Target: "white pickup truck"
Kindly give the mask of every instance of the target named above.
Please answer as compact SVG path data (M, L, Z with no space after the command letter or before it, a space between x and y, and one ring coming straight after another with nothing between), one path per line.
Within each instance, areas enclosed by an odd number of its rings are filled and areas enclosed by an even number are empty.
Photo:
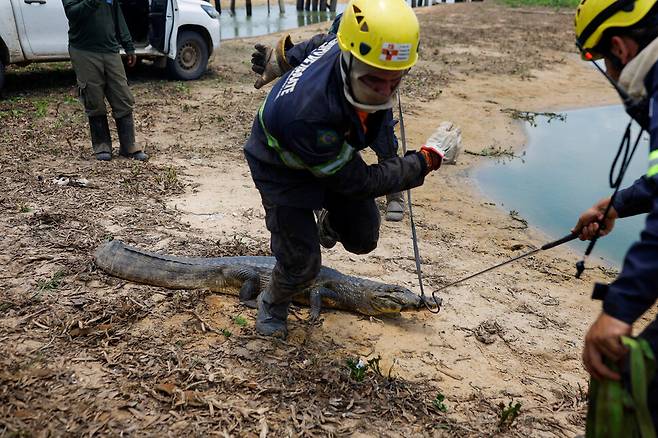
M186 80L196 79L206 71L209 59L217 52L220 42L220 30L219 13L205 0L120 0L121 7L134 42L138 59L152 59L156 65L167 68L175 78ZM0 91L4 85L5 67L11 64L25 65L34 62L44 62L68 60L68 23L61 0L0 0Z

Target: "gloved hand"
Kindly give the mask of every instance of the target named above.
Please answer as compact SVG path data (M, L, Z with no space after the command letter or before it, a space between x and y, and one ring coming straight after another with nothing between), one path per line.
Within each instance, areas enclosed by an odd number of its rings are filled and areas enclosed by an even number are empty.
M419 153L422 155L425 160L426 164L426 175L432 171L439 169L442 163L444 157L444 153L438 146L434 145L423 145L421 148Z
M285 51L294 46L291 40L290 35L286 35L279 40L274 48L260 44L257 44L253 47L257 50L252 53L252 71L262 76L256 80L254 87L258 89L274 80L292 68L288 63L285 57Z

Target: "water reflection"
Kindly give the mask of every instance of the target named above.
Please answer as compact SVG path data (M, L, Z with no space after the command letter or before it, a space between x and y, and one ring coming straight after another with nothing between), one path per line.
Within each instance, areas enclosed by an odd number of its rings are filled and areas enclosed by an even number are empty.
M285 13L280 14L278 3L272 1L269 16L267 5L253 6L251 17L247 17L245 8L236 8L236 13L232 16L227 9L223 9L220 17L221 25L221 39L223 40L241 37L250 37L268 34L313 24L319 24L326 23L326 29L330 27L330 23L336 15L344 10L345 4L338 4L336 12L320 11L297 11L295 4L285 3Z
M599 199L612 193L607 182L610 166L629 118L619 105L566 112L567 117L565 123L554 121L549 124L546 119L538 119L536 128L525 123L529 140L523 160L492 162L477 170L476 177L482 191L507 211L516 211L533 226L539 227L555 238L567 234L576 221L579 214ZM593 256L601 256L619 266L628 247L637 239L644 224L644 215L617 221L614 231L597 243ZM622 186L626 187L646 172L648 144L646 139L639 145ZM575 244L579 250L584 252L585 244L580 242Z

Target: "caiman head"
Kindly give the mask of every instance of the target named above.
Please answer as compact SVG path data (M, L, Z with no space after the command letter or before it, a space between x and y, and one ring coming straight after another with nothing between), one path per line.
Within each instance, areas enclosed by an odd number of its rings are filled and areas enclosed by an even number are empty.
M364 300L363 307L358 310L362 313L375 316L397 316L401 311L414 310L418 310L422 305L420 297L405 287L389 284L367 281L362 285Z

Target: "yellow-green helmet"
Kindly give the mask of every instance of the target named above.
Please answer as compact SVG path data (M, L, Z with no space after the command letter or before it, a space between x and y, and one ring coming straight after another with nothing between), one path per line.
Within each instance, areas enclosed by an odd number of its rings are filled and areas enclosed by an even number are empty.
M641 21L654 6L657 0L581 0L575 15L575 28L577 43L583 58L587 60L601 59L602 54L596 52L596 48L601 41L603 34L607 29L631 27Z
M409 5L403 0L351 0L346 7L337 32L338 43L341 50L351 52L353 56L370 66L386 70L407 70L417 62L420 33L418 21L415 14Z

